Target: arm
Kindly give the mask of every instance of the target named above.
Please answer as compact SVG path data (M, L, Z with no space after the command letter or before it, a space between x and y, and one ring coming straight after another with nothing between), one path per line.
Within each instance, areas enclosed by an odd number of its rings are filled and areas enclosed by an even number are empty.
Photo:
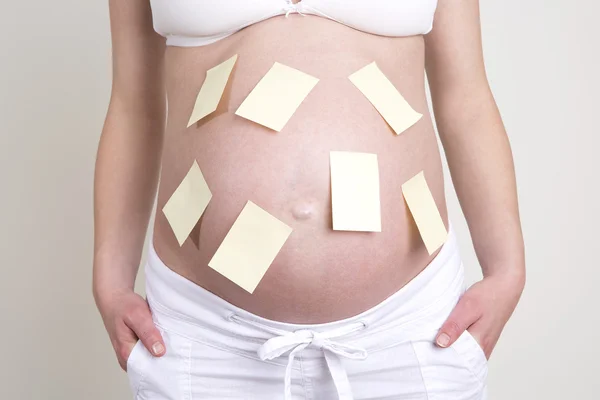
M514 168L510 146L499 112L488 83L483 60L478 0L440 0L436 12L434 29L426 37L426 68L439 135L446 154L452 179L473 240L475 251L483 271L484 279L469 288L441 330L449 336L449 341L444 346L451 344L467 328L477 338L488 357L499 337L502 329L515 308L525 284L524 247L519 215Z
M152 322L146 302L133 292L133 288L155 195L159 172L166 108L163 73L164 41L153 31L149 3L144 0L109 0L112 42L113 70L113 82L110 102L97 153L94 186L94 256L93 291L95 299L122 367L125 368L126 359L138 336L150 350L156 342L163 344L163 349L157 353L164 353L164 344Z

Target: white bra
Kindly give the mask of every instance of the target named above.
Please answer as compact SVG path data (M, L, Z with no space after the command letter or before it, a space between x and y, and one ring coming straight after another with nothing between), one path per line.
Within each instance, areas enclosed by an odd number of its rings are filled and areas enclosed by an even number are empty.
M290 0L150 0L152 10L154 30L167 39L167 45L178 46L201 46L216 42L250 25L278 15L294 13L315 15L330 19L361 31L384 36L397 37L425 34L431 31L438 0L302 0L295 4Z

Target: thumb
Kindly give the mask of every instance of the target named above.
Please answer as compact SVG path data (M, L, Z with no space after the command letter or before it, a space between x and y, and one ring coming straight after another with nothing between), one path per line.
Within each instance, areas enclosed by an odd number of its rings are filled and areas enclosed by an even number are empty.
M447 347L454 343L470 325L472 325L480 316L476 302L469 294L468 291L463 294L447 319L440 329L436 338L436 344L441 347Z
M165 351L165 345L160 333L154 324L151 314L145 302L144 305L139 307L133 312L128 315L125 320L126 325L134 332L144 345L153 355L158 357L164 355Z

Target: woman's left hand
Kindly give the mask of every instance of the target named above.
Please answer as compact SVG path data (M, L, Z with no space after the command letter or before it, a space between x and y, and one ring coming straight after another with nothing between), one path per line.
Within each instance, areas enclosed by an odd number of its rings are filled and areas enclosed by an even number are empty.
M488 360L505 325L515 309L524 288L525 280L524 274L508 274L502 275L497 275L485 277L468 288L462 296L448 318L440 329L436 339L437 346L448 347L466 330L474 337L482 348Z

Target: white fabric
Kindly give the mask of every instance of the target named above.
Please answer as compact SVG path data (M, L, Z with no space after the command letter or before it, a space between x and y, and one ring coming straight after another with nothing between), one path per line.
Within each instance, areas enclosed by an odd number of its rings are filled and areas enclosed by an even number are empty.
M353 317L321 324L292 324L262 318L233 305L170 270L151 247L146 266L146 293L154 320L165 340L167 352L164 357L154 358L139 341L127 361L131 388L137 400L173 400L218 399L237 400L260 399L311 400L367 400L383 399L406 400L486 400L487 359L479 345L467 330L451 347L443 349L433 344L436 334L464 291L464 271L452 227L447 241L429 265L401 289L374 307Z
M167 45L188 47L206 45L222 39L248 26L278 15L289 15L293 13L317 16L333 20L361 31L385 36L398 37L425 34L431 31L438 0L303 0L295 4L288 0L229 0L215 1L187 0L151 0L154 29L160 34L167 38Z
M277 329L251 321L246 320L236 315L232 315L232 319L248 324L276 335L260 346L257 352L261 360L271 360L289 351L288 361L285 376L285 400L292 400L291 383L291 372L295 354L312 345L323 350L325 358L337 390L339 400L352 400L350 384L344 369L340 361L339 356L351 359L367 359L367 351L362 348L332 341L331 339L355 332L366 327L365 323L359 322L323 333L313 331L309 329L302 329L291 332Z

